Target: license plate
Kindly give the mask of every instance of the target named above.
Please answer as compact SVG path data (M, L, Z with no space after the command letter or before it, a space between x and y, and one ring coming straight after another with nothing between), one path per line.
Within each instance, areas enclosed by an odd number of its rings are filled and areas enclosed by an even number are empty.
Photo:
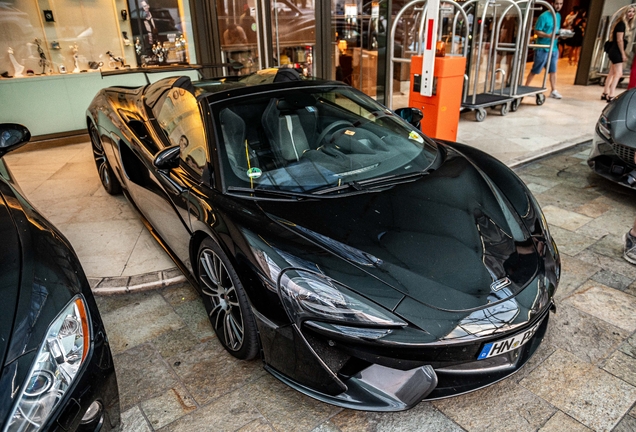
M479 355L477 360L481 360L506 353L522 346L530 340L539 326L539 323L530 329L522 333L513 336L506 339L494 342L488 343L484 346Z

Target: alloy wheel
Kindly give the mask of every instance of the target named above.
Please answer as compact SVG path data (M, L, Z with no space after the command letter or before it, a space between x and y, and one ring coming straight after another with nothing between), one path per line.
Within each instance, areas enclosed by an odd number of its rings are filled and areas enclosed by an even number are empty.
M245 335L244 321L236 287L225 265L221 259L213 250L205 248L199 253L199 274L203 295L209 297L212 306L209 312L210 320L218 336L223 339L223 344L229 351L239 351L243 346Z
M99 134L95 125L91 124L89 128L89 132L92 146L94 160L97 168L100 180L105 190L111 195L115 195L121 192L121 187L118 180L114 178L114 174L108 163Z

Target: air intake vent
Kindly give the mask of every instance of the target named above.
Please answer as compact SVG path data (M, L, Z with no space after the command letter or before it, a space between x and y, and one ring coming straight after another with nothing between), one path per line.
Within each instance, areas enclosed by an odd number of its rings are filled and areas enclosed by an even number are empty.
M636 167L636 165L634 162L634 158L636 150L633 148L620 144L612 143L612 148L616 155L631 167Z

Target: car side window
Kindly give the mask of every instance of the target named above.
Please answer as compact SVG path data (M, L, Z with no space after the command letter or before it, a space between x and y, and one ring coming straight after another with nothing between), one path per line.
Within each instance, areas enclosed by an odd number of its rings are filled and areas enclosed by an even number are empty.
M172 145L179 145L181 149L180 156L186 166L199 175L202 175L207 162L206 144L203 123L198 104L194 95L183 89L175 88L170 90L158 112L156 118L161 128Z

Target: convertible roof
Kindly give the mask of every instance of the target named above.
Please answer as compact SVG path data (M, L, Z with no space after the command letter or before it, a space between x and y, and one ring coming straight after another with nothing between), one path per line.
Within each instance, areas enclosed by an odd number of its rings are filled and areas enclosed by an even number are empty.
M192 93L199 99L207 98L211 101L220 100L230 96L238 96L276 89L295 87L314 86L322 84L337 85L346 85L342 83L301 77L295 69L266 69L247 76L225 77L192 82L188 76L182 76L165 78L147 86L144 93L147 104L152 107L166 91L172 88L182 88Z

